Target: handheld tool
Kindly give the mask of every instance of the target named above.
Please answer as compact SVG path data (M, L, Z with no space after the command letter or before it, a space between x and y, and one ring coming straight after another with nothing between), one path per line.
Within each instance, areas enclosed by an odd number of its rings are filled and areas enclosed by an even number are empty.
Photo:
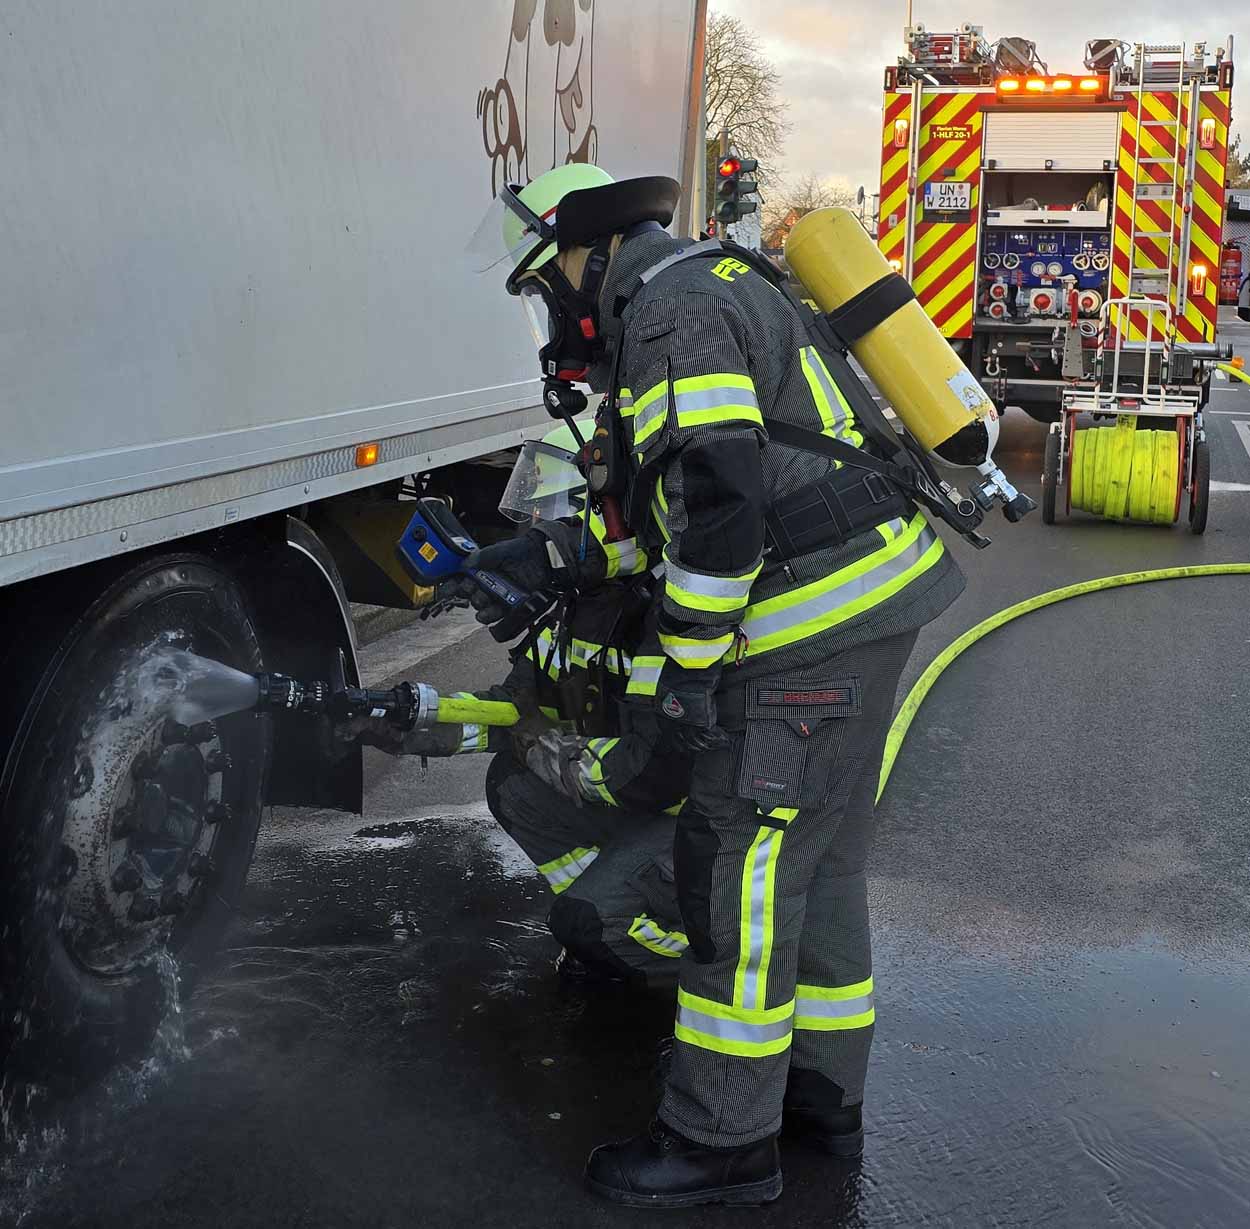
M491 626L491 633L500 643L512 640L549 610L556 600L556 594L543 591L525 593L494 572L465 566L465 560L478 548L448 506L440 500L428 497L416 500L416 509L396 548L396 554L405 571L420 585L434 585L457 574L466 575L507 608L508 614Z
M299 713L328 716L337 724L362 716L382 718L400 730L428 729L436 724L469 724L508 727L518 724L520 713L516 706L509 702L482 700L472 697L441 697L436 689L426 684L404 682L391 689L371 689L349 686L344 682L342 655L331 681L302 681L280 673L267 673L256 676L259 694L253 709L265 712Z

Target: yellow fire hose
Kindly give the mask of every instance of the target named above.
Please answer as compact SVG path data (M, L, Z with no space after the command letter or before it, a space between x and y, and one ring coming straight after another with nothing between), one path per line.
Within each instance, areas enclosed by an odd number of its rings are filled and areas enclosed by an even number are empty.
M478 699L472 696L462 697L449 697L439 696L436 721L441 724L473 724L500 727L509 727L518 723L520 715L515 705L505 701L490 701Z
M1114 427L1087 428L1073 433L1069 477L1072 507L1115 520L1127 519L1169 525L1175 521L1179 454L1176 430L1138 429L1134 417L1123 416Z
M922 704L945 669L974 644L996 629L1025 615L1070 598L1119 587L1173 579L1186 579L1225 575L1250 575L1250 562L1183 566L1118 574L1062 586L1012 605L981 621L952 642L930 663L906 696L888 731L878 785L877 800L881 798L905 738ZM473 697L443 697L439 696L436 719L440 723L510 726L517 723L520 715L515 706L507 702L479 700Z
M1118 587L1164 580L1224 575L1250 575L1250 562L1183 566L1113 575L1064 586L1014 604L980 622L956 639L931 662L907 695L888 732L877 792L878 802L883 793L906 735L921 705L944 670L966 650L992 631L1024 615L1064 600L1085 594Z
M1232 364L1219 363L1215 365L1229 376L1234 377L1250 385L1250 377L1245 370Z

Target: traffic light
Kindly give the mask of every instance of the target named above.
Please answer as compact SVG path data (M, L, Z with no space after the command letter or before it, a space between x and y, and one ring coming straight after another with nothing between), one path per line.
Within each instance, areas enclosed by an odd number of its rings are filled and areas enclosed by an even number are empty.
M755 192L759 186L755 180L741 178L745 174L752 174L757 168L757 160L729 155L721 159L717 167L717 201L716 218L723 223L732 223L757 210L757 202L743 200L742 197Z

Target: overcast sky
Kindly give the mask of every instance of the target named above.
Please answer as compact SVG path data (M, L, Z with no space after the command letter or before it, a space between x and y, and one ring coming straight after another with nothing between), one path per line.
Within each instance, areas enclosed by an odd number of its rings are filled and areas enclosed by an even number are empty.
M791 125L782 158L785 174L844 178L853 186L863 183L870 193L878 189L882 71L901 54L906 0L711 0L710 9L739 17L758 34L780 72ZM1234 130L1246 133L1242 146L1250 141L1250 2L1237 0L1135 0L1121 4L1093 0L914 0L914 19L933 31L955 30L964 20L984 26L989 42L1007 34L1033 39L1052 72L1081 71L1085 41L1099 37L1117 37L1127 41L1168 42L1205 40L1212 49L1234 33L1239 72L1234 101Z

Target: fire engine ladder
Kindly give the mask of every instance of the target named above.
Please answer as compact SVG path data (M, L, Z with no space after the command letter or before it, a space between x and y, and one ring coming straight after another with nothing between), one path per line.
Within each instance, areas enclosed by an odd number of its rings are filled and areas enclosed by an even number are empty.
M1149 384L1149 338L1142 393L1162 398L1171 373L1171 358L1178 320L1184 311L1187 287L1185 272L1188 255L1196 142L1193 131L1197 125L1199 76L1188 72L1190 65L1185 44L1137 44L1134 49L1134 75L1136 79L1137 138L1135 142L1130 240L1130 300L1159 296L1169 308L1162 337L1158 387ZM1140 203L1151 199L1169 204L1167 230L1144 229ZM1139 263L1138 239L1153 239L1165 252L1164 268ZM1146 105L1146 95L1174 95L1173 119L1154 119ZM1164 151L1162 156L1145 152L1147 143ZM1153 311L1147 311L1147 331L1152 332ZM1117 335L1117 372L1120 339Z

